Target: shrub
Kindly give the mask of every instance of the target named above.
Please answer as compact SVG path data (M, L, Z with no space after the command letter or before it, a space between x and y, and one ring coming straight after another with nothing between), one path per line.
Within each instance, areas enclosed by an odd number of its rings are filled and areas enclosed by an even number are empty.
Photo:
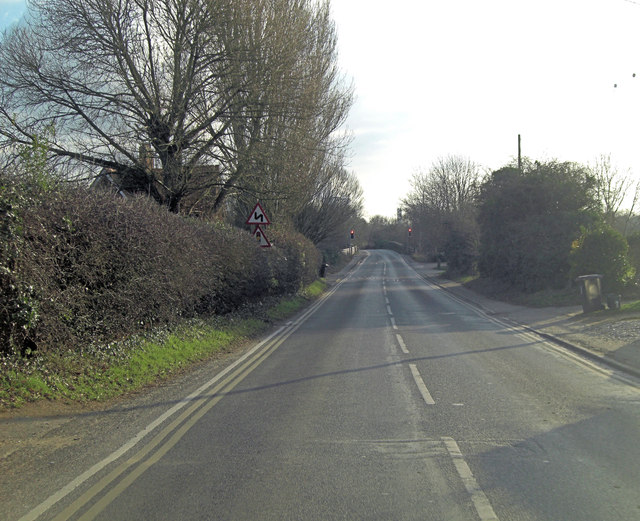
M0 332L1 350L7 352L28 348L80 350L92 343L108 343L157 326L170 326L185 318L229 312L250 301L272 294L294 293L317 278L320 256L316 248L301 235L293 233L275 233L272 239L275 247L269 251L261 250L247 231L222 224L190 219L174 214L144 198L121 199L81 187L62 187L26 197L17 177L2 173L0 178L0 232L2 239L0 254Z
M456 230L452 230L445 244L447 271L449 275L465 275L474 274L477 270L478 251L477 242L471 234Z
M626 239L617 231L606 225L602 225L594 229L585 230L579 239L573 244L570 256L571 272L573 278L581 275L597 273L603 275L603 286L606 291L619 291L626 285L633 280L635 270L628 260L628 245Z
M322 257L319 251L312 242L299 233L287 228L274 228L269 230L269 238L272 245L266 252L271 274L271 293L276 295L292 293L296 293L317 278Z
M636 281L640 273L640 232L635 232L628 236L627 240L629 248L628 257L630 262L634 268L636 273Z
M23 225L21 216L23 209L31 203L30 191L20 184L16 178L0 171L0 353L10 351L12 345L18 345L23 352L30 349L33 342L30 338L30 332L37 322L39 316L32 285L19 273L19 262L25 254L27 249L23 236Z
M522 170L508 167L492 173L483 184L479 198L480 256L478 266L481 275L507 284L523 292L535 292L539 290L566 286L570 275L569 254L572 242L580 235L581 226L588 226L597 221L596 201L593 189L593 180L585 169L572 163L530 163L526 160Z

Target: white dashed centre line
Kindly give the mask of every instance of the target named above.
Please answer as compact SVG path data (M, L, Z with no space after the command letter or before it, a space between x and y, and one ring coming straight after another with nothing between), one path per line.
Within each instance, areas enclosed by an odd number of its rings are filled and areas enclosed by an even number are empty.
M401 349L404 354L409 354L409 350L408 350L406 345L404 342L402 337L398 334L396 334L396 337Z
M412 374L420 392L426 404L431 405L435 405L435 402L429 392L415 364L409 364Z
M442 437L442 439L461 479L470 496L481 521L500 521L495 513L487 497L478 484L464 458L457 443L453 438L447 437Z

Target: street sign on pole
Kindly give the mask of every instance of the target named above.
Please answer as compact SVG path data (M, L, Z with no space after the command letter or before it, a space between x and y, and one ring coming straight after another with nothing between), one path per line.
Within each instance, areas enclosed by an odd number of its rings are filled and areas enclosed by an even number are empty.
M271 224L259 202L255 206L246 222L249 225L255 225L253 235L256 239L260 247L267 248L271 247L271 244L265 235L261 227L263 225L267 225Z
M246 222L246 224L251 225L267 225L271 224L269 220L261 206L260 203L257 203Z

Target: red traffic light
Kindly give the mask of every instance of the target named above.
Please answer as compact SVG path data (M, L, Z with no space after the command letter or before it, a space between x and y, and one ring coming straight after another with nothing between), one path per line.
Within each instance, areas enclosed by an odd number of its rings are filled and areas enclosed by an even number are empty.
M408 228L408 233L410 237L412 233L412 228Z
M351 239L353 239L355 235L355 233L353 229L350 231L350 235Z

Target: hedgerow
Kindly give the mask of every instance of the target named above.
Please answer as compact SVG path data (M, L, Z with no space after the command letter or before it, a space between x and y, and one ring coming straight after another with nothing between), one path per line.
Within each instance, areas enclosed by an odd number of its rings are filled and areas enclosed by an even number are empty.
M120 198L83 187L74 187L58 184L29 191L24 179L7 172L0 172L0 299L0 351L6 354L18 352L62 350L80 351L87 345L110 342L193 317L227 313L246 303L272 295L292 294L316 278L321 256L311 243L299 234L274 231L270 238L275 248L261 250L248 231L226 225L190 219L172 213L145 198Z

